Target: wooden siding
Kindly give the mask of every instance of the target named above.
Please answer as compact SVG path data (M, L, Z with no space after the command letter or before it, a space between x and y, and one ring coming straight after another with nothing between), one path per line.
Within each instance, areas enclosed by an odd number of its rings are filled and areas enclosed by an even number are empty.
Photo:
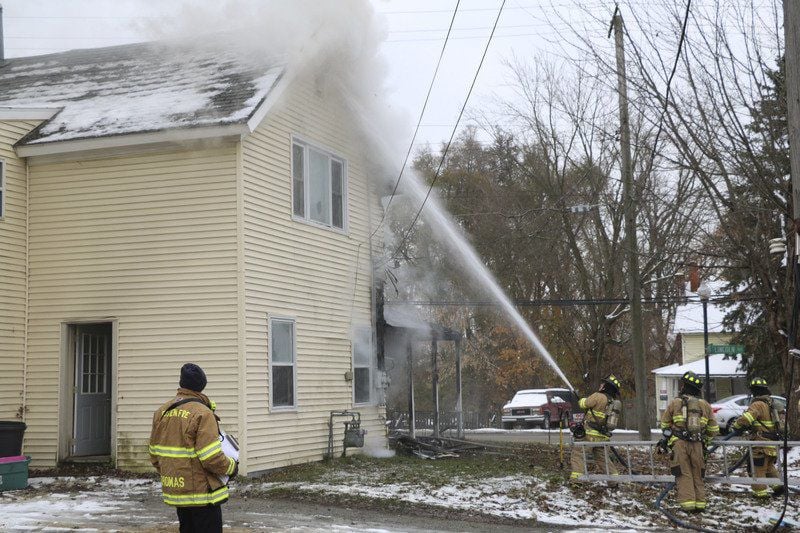
M150 468L146 448L153 411L176 391L180 365L192 360L204 368L210 381L205 392L218 403L220 416L232 432L237 432L238 400L236 146L231 144L195 151L177 151L84 161L30 165L30 300L26 452L34 456L34 467L52 466L58 454L59 417L72 417L63 403L59 406L62 324L83 320L116 320L117 331L112 402L116 419L114 452L119 467L138 470Z
M23 387L26 306L27 290L26 284L27 238L27 169L25 161L17 158L13 150L13 145L36 126L36 122L18 121L0 122L0 159L5 165L5 212L0 225L0 420L16 420L23 406Z
M704 335L701 331L700 333L681 333L682 345L682 365L699 360L704 357ZM719 333L709 332L709 344L730 344L733 336L731 333Z
M368 178L359 143L352 132L355 127L341 102L304 81L296 81L285 100L242 145L244 282L246 388L245 417L247 452L244 468L246 473L320 459L327 446L329 412L353 407L352 382L345 381L345 373L351 369L351 330L371 323L371 275L369 242L369 202L375 200L368 192ZM347 234L292 219L291 135L298 135L308 142L329 149L347 161ZM296 321L296 396L297 408L291 411L269 410L268 323L269 316L293 317ZM382 408L359 407L370 440L385 444L385 429L381 419ZM340 452L342 439L342 419L336 421L337 433L335 441Z

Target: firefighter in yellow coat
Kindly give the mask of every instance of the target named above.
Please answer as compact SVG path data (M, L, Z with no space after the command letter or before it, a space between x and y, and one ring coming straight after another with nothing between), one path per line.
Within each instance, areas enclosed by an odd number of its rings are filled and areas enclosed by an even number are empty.
M585 411L583 423L572 428L575 441L604 442L609 440L612 432L620 421L621 414L620 389L620 381L612 374L603 380L598 391L585 398L579 399L579 407ZM571 480L576 480L586 472L585 455L591 453L602 474L618 475L618 470L612 461L606 461L606 454L603 447L592 447L584 450L581 446L573 446L571 453Z
M149 447L151 461L161 477L163 499L165 503L176 508L180 532L203 533L221 533L223 526L220 505L228 499L227 477L234 477L238 470L238 463L223 452L217 419L213 411L213 403L201 392L207 384L206 375L200 367L188 362L181 369L179 388L175 397L160 407L154 414Z
M682 387L679 395L669 403L661 418L661 427L664 435L658 447L669 447L671 451L670 468L676 479L678 503L685 512L703 512L707 505L703 480L705 473L705 448L715 436L719 434L719 427L715 420L711 407L705 400L699 398L702 388L702 381L694 372L688 371L681 378Z
M785 411L782 413L774 403L766 380L756 376L750 383L750 388L753 398L747 410L732 426L734 433L740 433L747 431L752 434L752 440L781 440L783 436ZM752 448L754 472L754 477L780 478L775 465L777 458L777 448L773 446L765 446ZM765 485L752 485L753 494L758 498L768 498L772 495L776 496L782 495L785 489L782 485L777 485L771 490Z

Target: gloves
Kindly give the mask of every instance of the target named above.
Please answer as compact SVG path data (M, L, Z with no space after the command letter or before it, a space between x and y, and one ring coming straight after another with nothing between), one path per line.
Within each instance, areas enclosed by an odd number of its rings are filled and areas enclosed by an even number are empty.
M668 443L668 437L665 436L660 439L656 445L656 454L665 454L670 453L670 449Z
M742 434L743 433L743 429L738 427L734 424L731 428L729 433L733 436L737 436Z

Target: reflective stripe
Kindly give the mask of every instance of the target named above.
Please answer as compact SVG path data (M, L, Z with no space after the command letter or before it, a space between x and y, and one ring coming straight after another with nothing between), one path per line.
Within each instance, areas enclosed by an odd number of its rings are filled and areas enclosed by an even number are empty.
M592 409L590 409L590 414L596 418L594 419L605 419L607 415L603 412L599 412Z
M586 409L586 398L581 398L579 401L579 407L582 409Z
M583 474L580 472L571 472L570 477L570 479L576 479L582 476Z
M668 446L672 446L679 438L675 435L674 435L672 436L671 436L668 442Z
M223 450L219 441L215 441L198 451L197 454L198 458L202 461L204 461L212 457Z
M187 457L191 458L197 455L194 448L171 447L155 445L150 445L149 450L150 454L158 456L176 458Z
M596 430L590 428L586 428L586 433L591 436L602 440L605 441L609 440L609 436L602 433Z
M697 505L697 501L685 501L683 502L679 502L680 507L685 510L691 510L695 509Z
M167 505L178 506L199 506L220 503L229 497L229 491L226 485L214 491L207 493L185 494L177 494L163 493L163 500Z
M661 426L660 424L661 429L667 429L671 427L671 423L667 422L661 422Z
M685 422L687 418L681 415L674 415L672 418L674 423L678 423Z
M707 417L700 417L700 423L704 425L708 425L707 424L709 420Z
M696 509L704 509L707 507L707 503L703 501L696 501L695 504Z
M756 421L755 417L749 412L745 412L743 416L752 424Z
M765 497L769 497L770 496L770 492L767 488L762 490L754 490L753 493L755 497L759 497L760 498Z
M233 472L236 466L236 463L234 459L229 457L229 466L226 472L226 473L229 477Z

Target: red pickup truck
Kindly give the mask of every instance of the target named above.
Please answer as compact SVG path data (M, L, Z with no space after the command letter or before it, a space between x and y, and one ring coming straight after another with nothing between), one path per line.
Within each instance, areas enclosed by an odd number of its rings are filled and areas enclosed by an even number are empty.
M504 405L502 411L502 429L512 429L516 427L528 427L539 426L547 430L552 426L557 427L560 420L567 428L574 414L580 414L577 405L577 399L571 391L561 388L550 388L548 389L528 389L518 391L510 402Z

